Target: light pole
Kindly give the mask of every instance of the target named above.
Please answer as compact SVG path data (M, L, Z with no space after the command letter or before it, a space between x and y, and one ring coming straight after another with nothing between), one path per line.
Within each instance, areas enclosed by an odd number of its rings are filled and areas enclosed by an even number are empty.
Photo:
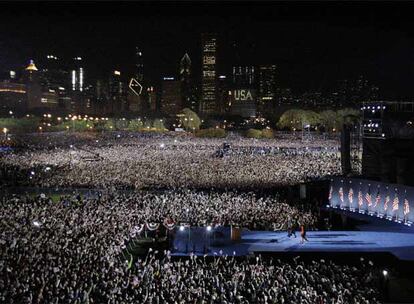
M384 295L384 301L388 301L389 300L388 285L389 279L389 275L388 271L384 269L382 272L383 278L383 285L384 291L383 289Z
M184 232L185 228L182 224L179 228L179 230L180 232ZM186 242L186 247L185 252L188 252L188 242Z
M208 252L209 251L210 243L210 232L212 231L212 227L213 226L209 225L206 228L206 233L205 231L206 238L205 236L206 240L206 246L203 248L205 248L204 253Z
M69 168L72 169L72 156L73 150L72 152L73 145L70 145L70 152L69 150L70 154L69 152L70 156L70 164Z
M188 248L190 248L191 236L191 226L189 226L188 229ZM189 250L188 251L189 253Z

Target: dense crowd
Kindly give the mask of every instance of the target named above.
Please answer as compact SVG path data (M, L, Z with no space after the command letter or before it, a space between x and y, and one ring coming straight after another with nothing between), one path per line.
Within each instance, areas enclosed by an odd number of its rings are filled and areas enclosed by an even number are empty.
M89 196L65 195L54 201L45 195L3 197L0 203L0 303L154 303L206 303L254 303L359 304L378 303L377 277L378 271L372 264L363 262L355 267L335 264L325 260L305 262L298 258L287 262L259 256L195 256L179 259L166 250L151 250L142 257L127 250L142 237L164 234L169 237L182 226L222 226L232 225L257 230L294 230L300 226L314 230L317 220L315 214L303 211L277 194L260 195L253 192L241 192L232 188L265 188L296 183L340 173L337 141L318 138L304 142L294 134L271 140L246 139L235 136L225 139L201 139L185 135L118 133L86 134L44 134L20 138L14 150L2 152L0 171L3 184L51 187L90 187L103 189L98 194ZM169 190L120 191L114 188L164 188ZM215 153L225 142L230 149L220 157L215 157ZM219 192L211 188L223 188Z
M373 303L379 303L377 291L373 288L376 280L373 268L369 266L359 269L355 267L341 266L322 260L308 264L295 260L291 263L268 260L264 260L259 256L253 259L238 260L233 257L222 257L209 262L195 256L185 261L173 261L167 254L161 261L152 256L148 259L138 261L132 271L126 271L132 286L120 291L112 297L122 302L125 298L130 302L149 303L261 303L265 304L276 303L304 303L308 304L323 303L341 304L348 303L362 304Z
M311 214L303 213L275 198L256 197L253 193L241 194L230 192L219 193L187 191L169 192L136 192L128 194L102 194L95 198L61 197L60 202L53 202L46 197L16 197L2 200L0 212L0 303L7 303L326 303L377 303L375 290L370 287L373 282L374 269L370 266L363 270L321 261L307 264L295 261L290 263L269 260L228 257L217 257L213 259L196 257L183 261L172 258L168 251L158 257L153 251L146 258L125 257L124 250L129 242L136 236L137 230L143 223L160 221L167 218L177 223L182 221L198 224L212 222L217 224L238 223L244 226L257 221L266 226L266 222L271 222L275 228L285 227L288 220L294 218L302 224L311 226L314 219Z
M125 188L177 188L181 187L196 188L268 188L276 186L294 184L331 175L340 174L340 159L337 152L337 141L316 139L305 143L296 138L287 139L261 140L238 138L226 139L233 151L289 151L282 153L233 153L227 157L219 158L213 156L224 140L220 139L204 139L182 136L158 135L139 135L115 134L110 137L89 138L80 140L79 144L75 144L72 137L43 138L39 141L49 141L49 149L42 149L33 140L29 142L30 150L6 155L2 158L3 168L13 165L21 169L27 176L24 182L33 185L45 187L68 187L72 186L102 188L112 187Z

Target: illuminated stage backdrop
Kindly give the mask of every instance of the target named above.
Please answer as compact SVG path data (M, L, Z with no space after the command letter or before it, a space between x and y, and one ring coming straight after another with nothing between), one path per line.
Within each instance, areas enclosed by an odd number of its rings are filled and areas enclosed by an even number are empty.
M329 194L329 202L331 207L343 209L391 219L404 223L411 224L414 220L414 187L393 184L389 184L373 181L351 178L336 177L331 179Z

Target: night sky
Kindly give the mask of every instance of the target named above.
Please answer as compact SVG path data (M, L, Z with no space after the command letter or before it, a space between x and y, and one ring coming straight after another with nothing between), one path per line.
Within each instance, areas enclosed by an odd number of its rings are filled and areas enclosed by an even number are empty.
M234 63L247 64L275 63L278 67L278 84L282 87L290 87L296 92L325 90L333 86L337 80L363 75L381 88L380 95L385 99L404 99L411 100L414 96L414 3L379 3L371 2L361 3L311 2L293 3L245 2L220 4L216 2L187 3L161 2L150 3L134 2L112 3L106 2L86 3L24 3L0 3L0 71L25 65L29 58L37 59L50 53L69 58L80 56L85 59L85 68L90 78L98 78L114 68L130 74L133 67L135 45L142 47L145 58L145 72L148 80L154 83L163 76L176 76L180 59L187 51L194 62L194 75L199 77L201 56L200 45L200 32L215 31L221 35L219 59L222 74Z

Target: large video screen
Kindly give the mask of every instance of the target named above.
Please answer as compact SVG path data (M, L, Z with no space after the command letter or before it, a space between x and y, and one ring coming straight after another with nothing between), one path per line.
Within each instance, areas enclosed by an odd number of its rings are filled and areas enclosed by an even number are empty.
M366 213L372 215L390 218L403 222L408 222L412 223L414 219L414 207L413 203L414 199L414 188L400 185L382 183L375 181L371 181L360 179L335 177L331 179L329 194L329 202L332 207L337 207L353 211Z

